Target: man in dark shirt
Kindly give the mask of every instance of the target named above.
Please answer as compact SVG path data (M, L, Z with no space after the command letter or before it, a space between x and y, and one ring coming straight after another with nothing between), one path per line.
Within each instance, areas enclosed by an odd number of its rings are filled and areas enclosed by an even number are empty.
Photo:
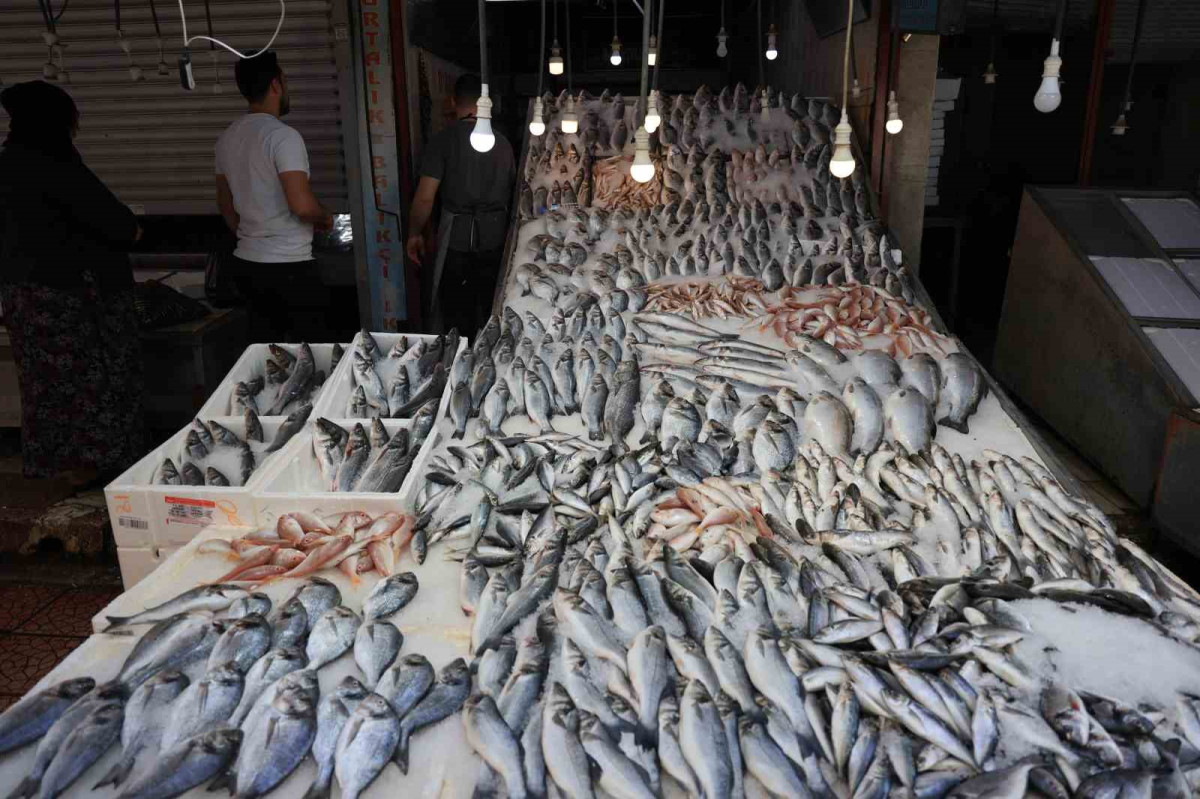
M469 138L475 124L476 104L482 88L478 75L463 75L456 81L454 95L457 121L434 137L426 145L420 169L420 179L409 217L410 233L405 246L408 256L419 265L426 248L422 232L431 215L434 201L440 190L442 211L437 240L437 256L431 289L431 316L442 319L445 330L454 327L471 337L489 317L499 270L515 173L513 149L504 135L496 131L493 149L483 154L471 148Z

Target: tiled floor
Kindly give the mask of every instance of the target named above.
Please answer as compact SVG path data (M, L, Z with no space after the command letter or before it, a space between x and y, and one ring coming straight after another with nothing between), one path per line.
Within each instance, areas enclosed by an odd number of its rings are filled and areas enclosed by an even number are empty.
M91 618L121 592L116 587L82 588L14 582L0 584L0 711L11 705L33 686L38 680L91 634Z

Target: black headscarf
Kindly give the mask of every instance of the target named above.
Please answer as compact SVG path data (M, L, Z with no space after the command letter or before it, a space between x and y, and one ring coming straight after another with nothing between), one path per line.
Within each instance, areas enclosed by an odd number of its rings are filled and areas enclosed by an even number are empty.
M5 143L38 150L54 156L76 156L72 138L78 124L79 112L72 98L61 88L40 80L36 80L13 85L0 92L0 103L9 116L9 133Z

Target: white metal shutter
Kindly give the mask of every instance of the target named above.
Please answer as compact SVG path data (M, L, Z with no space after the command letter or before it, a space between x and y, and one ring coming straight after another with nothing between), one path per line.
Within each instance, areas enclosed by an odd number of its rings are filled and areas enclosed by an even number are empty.
M70 82L58 83L74 97L82 117L76 144L84 160L122 201L148 214L216 213L212 148L223 129L247 108L233 81L234 55L218 47L215 69L207 42L194 42L190 48L197 88L191 92L181 89L176 63L182 44L178 1L155 0L169 74L159 75L155 30L148 0L127 0L121 3L121 27L145 79L135 83L117 37L112 0L71 0L56 25ZM331 4L325 0L287 0L285 22L273 46L288 79L292 111L284 120L300 131L307 145L315 195L335 210L346 210L347 194ZM5 86L41 77L48 54L42 37L44 22L36 0L0 0L0 78ZM245 53L262 48L274 30L280 9L278 0L210 0L215 37ZM185 2L189 35L207 34L203 2ZM213 92L218 72L221 93ZM58 12L64 0L51 3ZM0 110L5 130L8 117Z

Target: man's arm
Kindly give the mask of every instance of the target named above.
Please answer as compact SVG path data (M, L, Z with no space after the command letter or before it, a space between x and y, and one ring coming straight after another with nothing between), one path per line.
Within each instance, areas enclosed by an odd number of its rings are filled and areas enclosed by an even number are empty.
M320 205L311 189L308 173L301 171L287 171L278 173L289 208L293 214L303 221L312 225L319 230L328 230L332 225L332 215Z
M410 233L406 243L406 251L410 259L420 265L424 253L425 245L423 231L431 216L435 198L440 183L439 179L427 176L421 176L410 211L409 221Z
M217 201L220 212L231 232L237 234L240 218L234 206L232 194L227 178L219 173L216 177Z

